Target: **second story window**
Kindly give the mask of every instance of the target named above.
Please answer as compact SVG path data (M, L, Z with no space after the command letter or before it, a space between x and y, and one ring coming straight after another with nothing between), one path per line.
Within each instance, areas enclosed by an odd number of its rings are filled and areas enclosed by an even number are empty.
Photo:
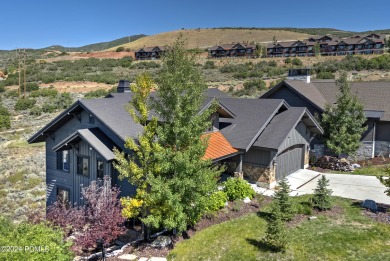
M77 174L83 175L85 176L89 176L89 158L87 157L82 156L78 156L77 159Z
M58 151L57 154L57 168L58 170L62 170L68 172L69 172L70 166L70 154L68 150L63 150L65 151Z

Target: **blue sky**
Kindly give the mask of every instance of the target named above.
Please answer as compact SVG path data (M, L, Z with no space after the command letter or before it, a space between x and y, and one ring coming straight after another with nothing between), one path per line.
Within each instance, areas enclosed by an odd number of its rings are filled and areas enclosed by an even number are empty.
M20 48L41 48L56 44L75 47L93 43L112 40L130 35L141 34L152 34L185 28L238 27L324 27L355 31L361 31L390 28L390 1L380 0L374 1L360 0L350 1L334 0L318 1L314 0L302 1L302 6L298 5L299 1L269 1L251 0L241 1L221 0L213 1L199 0L195 1L165 0L134 1L128 0L61 0L27 0L11 1L5 0L0 5L0 50Z

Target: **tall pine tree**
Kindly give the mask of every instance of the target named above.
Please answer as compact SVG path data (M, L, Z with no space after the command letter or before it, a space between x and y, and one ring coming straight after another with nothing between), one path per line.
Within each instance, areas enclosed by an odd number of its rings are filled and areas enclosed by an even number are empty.
M338 155L345 153L352 156L358 150L361 145L361 140L362 135L368 127L364 125L367 119L364 114L363 107L356 95L352 94L350 84L347 79L347 75L344 71L336 82L340 92L335 106L327 105L323 114L321 122L325 132L324 139L325 137L326 146Z
M185 230L187 226L196 223L205 212L209 195L216 189L217 178L222 171L209 160L203 159L207 145L207 141L201 139L201 135L211 123L211 115L216 109L214 105L208 109L200 111L205 100L205 94L207 87L203 80L200 72L193 62L194 58L187 53L185 47L185 42L180 36L173 45L167 49L163 58L163 62L157 83L158 87L153 103L154 108L161 122L157 130L158 140L162 148L162 152L158 154L161 166L159 177L152 182L149 200L155 206L160 206L153 209L144 221L155 227L176 228L179 232Z

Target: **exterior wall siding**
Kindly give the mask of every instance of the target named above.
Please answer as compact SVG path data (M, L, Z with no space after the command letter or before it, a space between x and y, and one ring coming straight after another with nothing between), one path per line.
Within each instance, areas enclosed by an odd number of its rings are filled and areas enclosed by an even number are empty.
M245 153L243 159L243 163L247 163L256 165L269 166L270 166L271 162L271 151L252 147L252 148L249 149L247 153Z
M51 136L46 138L46 173L47 195L47 206L55 202L57 197L57 188L70 189L70 201L78 204L82 204L81 195L81 190L82 186L88 186L91 181L97 179L97 159L103 159L95 150L91 149L89 145L81 141L78 145L78 151L75 147L70 150L70 171L68 172L57 169L57 154L51 149L57 144L79 129L98 127L103 132L116 144L123 144L123 141L108 128L97 119L91 120L88 112L82 111L80 115L80 120L75 117L68 121ZM104 162L104 174L111 176L113 183L119 186L121 190L121 196L129 196L135 194L135 187L129 184L126 180L120 181L117 176L117 171L113 172L113 168L111 162ZM89 177L77 174L77 155L89 157Z

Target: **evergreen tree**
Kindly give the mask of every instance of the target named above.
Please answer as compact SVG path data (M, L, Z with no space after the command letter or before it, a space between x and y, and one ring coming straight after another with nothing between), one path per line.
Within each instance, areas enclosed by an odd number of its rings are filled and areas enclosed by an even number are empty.
M273 205L271 211L270 216L267 221L267 226L265 234L265 237L263 238L263 242L271 248L272 250L285 252L287 246L288 240L287 242L286 228L284 223L282 220L282 213L279 205Z
M208 160L203 159L207 145L207 141L201 139L201 135L211 123L210 119L212 112L216 109L214 105L208 109L200 111L205 98L207 87L202 78L201 73L195 65L192 57L186 51L184 41L180 36L173 45L167 49L163 58L163 62L157 83L159 87L153 100L154 108L162 124L157 128L158 141L163 149L159 154L160 172L158 178L153 181L149 195L149 199L155 207L144 221L154 227L164 227L170 229L176 228L179 232L185 230L187 226L196 223L205 212L209 195L216 189L217 177L221 174L221 169Z
M352 94L351 91L350 85L347 79L347 74L343 72L337 82L340 92L337 99L336 106L327 105L323 114L321 122L325 132L324 138L327 147L337 154L345 153L349 155L353 155L358 150L361 145L361 137L368 127L363 125L367 120L364 114L363 107L357 96Z
M320 210L326 210L331 208L331 204L330 197L332 193L332 189L328 189L329 182L323 174L319 180L318 179L317 187L315 188L312 200L313 206L319 209Z
M278 205L279 208L281 212L281 218L283 221L287 221L291 220L294 214L293 206L290 197L289 192L290 194L290 188L286 179L285 178L279 182L280 189L279 190L275 192L273 205L274 204Z

